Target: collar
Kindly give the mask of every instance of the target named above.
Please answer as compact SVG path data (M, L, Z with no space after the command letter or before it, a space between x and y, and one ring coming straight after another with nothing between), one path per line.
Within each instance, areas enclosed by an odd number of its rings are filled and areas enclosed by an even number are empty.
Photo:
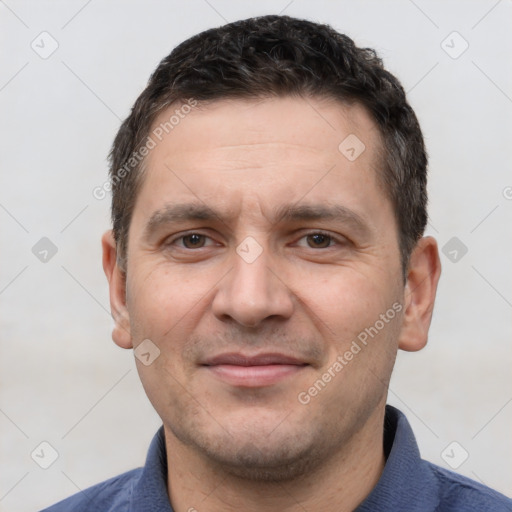
M143 510L146 512L173 512L167 492L167 463L164 428L162 425L157 432L150 445L145 465L142 470L140 477L133 487L132 494L130 501L130 512L139 512Z
M435 510L439 502L439 484L429 466L421 458L417 443L412 430L404 414L394 407L387 405L386 409L384 427L384 448L387 458L383 472L377 484L368 496L356 510L356 512L372 512L376 510L380 512L395 512L399 510L406 510L410 512L418 510Z

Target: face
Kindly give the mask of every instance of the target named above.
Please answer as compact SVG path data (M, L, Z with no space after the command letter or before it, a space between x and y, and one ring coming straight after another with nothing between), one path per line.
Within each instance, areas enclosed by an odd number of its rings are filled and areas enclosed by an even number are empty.
M408 306L402 275L396 223L392 206L378 183L380 138L376 127L363 108L320 99L281 98L261 100L221 100L192 110L156 145L147 158L144 180L136 201L129 232L126 282L119 276L111 281L111 296L126 330L114 337L120 345L137 349L145 355L136 361L144 389L165 424L167 437L231 472L251 478L287 478L300 474L348 446L384 406L388 384ZM169 118L172 108L155 121L155 127Z

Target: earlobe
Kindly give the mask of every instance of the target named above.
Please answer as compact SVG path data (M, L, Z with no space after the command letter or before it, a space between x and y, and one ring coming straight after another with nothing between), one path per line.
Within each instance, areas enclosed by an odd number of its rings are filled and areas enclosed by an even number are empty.
M417 351L423 349L428 339L428 332L431 322L437 287L441 271L441 267L436 239L429 236L419 240L410 257L405 295L405 308L402 326L399 337L399 348L406 351Z
M114 328L112 334L113 341L120 347L129 349L133 348L130 330L130 324L128 311L126 305L126 274L119 266L117 259L117 250L115 241L111 229L102 236L103 264L103 268L109 284L109 291L111 312L114 320Z

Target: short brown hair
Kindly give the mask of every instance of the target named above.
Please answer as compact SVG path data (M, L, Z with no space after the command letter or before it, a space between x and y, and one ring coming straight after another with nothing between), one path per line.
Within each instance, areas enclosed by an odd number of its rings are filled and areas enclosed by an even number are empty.
M426 204L427 158L420 126L399 81L383 67L382 61L372 49L358 48L350 38L337 32L329 26L286 16L271 15L234 22L196 35L177 46L158 66L145 89L136 101L129 116L121 125L110 154L110 176L112 188L112 219L119 260L125 269L128 232L135 202L143 174L143 159L133 160L133 171L126 167L148 136L156 116L171 104L189 99L209 101L227 98L250 98L295 95L333 98L345 104L358 103L366 108L379 129L383 143L383 164L377 178L393 205L398 225L402 268L405 277L411 251L424 232L427 220Z

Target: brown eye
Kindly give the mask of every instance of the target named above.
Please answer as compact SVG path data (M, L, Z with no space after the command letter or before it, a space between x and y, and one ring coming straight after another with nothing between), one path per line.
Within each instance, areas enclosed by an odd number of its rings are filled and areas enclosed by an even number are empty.
M204 247L206 238L204 235L198 234L191 234L182 237L183 245L185 247L191 249Z
M310 247L315 248L325 248L330 246L332 239L330 236L320 233L316 233L307 236L307 242Z

